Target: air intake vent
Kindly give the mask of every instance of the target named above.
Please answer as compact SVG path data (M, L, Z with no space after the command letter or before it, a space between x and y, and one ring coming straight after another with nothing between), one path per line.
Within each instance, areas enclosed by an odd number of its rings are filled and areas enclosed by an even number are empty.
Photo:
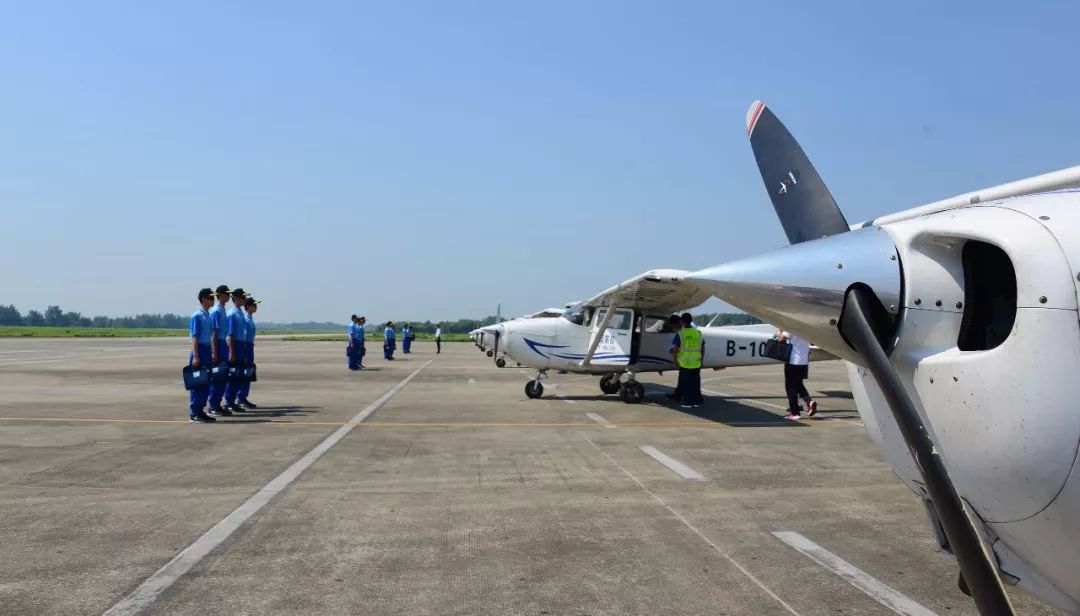
M1017 284L1013 265L1007 254L997 246L979 241L969 241L964 246L962 256L965 296L964 312L957 345L961 351L978 351L992 349L1000 345L1011 333L1015 319L1017 304Z

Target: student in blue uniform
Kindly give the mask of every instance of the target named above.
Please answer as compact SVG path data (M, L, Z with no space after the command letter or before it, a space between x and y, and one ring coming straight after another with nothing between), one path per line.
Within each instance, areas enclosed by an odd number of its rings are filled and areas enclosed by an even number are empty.
M403 347L403 354L411 354L411 345L414 338L414 334L411 328L408 324L404 324L402 332Z
M358 326L357 333L358 352L356 359L358 368L363 370L363 359L366 353L365 341L366 331L366 317L360 316L357 321Z
M245 361L246 322L244 318L243 306L246 300L246 294L242 288L237 288L232 291L232 298L234 305L226 314L227 334L227 347L228 351L227 360L230 366L243 366ZM224 409L231 412L243 412L244 408L236 404L236 400L239 393L240 381L229 378L224 393L225 404Z
M388 321L384 330L384 356L386 360L392 360L394 359L393 355L396 345L394 326L393 321Z
M361 336L358 316L354 314L351 317L351 323L348 329L349 341L349 348L353 351L348 357L348 369L354 371L360 369L358 358L359 350L361 343L357 341Z
M201 307L191 315L189 330L191 339L192 349L189 355L189 366L208 369L212 362L212 354L213 332L210 315L208 311L214 303L214 294L210 288L202 288L197 295ZM217 420L207 415L204 410L209 394L209 385L189 390L189 419L193 422L213 422Z
M218 302L209 312L213 332L212 361L214 365L227 361L228 355L226 313L231 291L228 286L223 284L216 287L215 294ZM227 383L223 381L218 383L212 383L209 392L209 414L213 416L219 416L232 415L230 411L221 407L221 402L224 395Z
M246 298L244 305L245 333L244 347L245 351L245 364L248 366L254 366L254 347L256 331L255 323L253 317L258 308L259 301L250 296ZM243 409L252 409L257 408L257 405L249 400L249 394L252 382L245 380L240 385L236 403Z

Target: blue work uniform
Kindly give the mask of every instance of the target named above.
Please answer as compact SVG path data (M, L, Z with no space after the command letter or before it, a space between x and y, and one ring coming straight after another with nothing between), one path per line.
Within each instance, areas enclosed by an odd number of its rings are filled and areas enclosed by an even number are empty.
M228 358L230 363L234 363L242 367L246 360L246 323L242 310L234 307L229 310L226 315L227 335L233 338L233 345L234 355ZM224 399L228 406L234 406L240 390L241 382L229 379L225 386Z
M384 331L384 357L388 360L393 360L393 353L396 348L395 333L392 327L386 327Z
M349 370L357 370L360 366L359 352L362 347L362 341L358 341L358 337L362 339L361 328L355 323L351 323L348 329L350 344L354 349L354 354L347 357Z
M407 354L411 353L411 346L413 334L411 328L405 328L402 333L403 343L403 353Z
M190 337L197 339L199 365L204 369L208 369L212 361L212 354L213 332L210 314L205 310L199 309L193 313L190 319L189 332ZM209 394L209 386L202 386L189 391L189 409L191 417L198 417L204 415L204 410ZM193 365L196 352L192 351L189 355L189 365Z
M217 348L218 362L226 362L228 358L226 308L219 303L209 310L209 317L213 331L213 343ZM221 401L225 393L227 382L211 383L208 400L210 408L215 411L221 409Z
M245 330L244 351L245 349L244 363L249 366L254 365L254 345L256 330L255 323L252 316L245 311L243 314L245 325ZM238 395L238 400L246 404L251 385L250 381L245 380L240 385Z

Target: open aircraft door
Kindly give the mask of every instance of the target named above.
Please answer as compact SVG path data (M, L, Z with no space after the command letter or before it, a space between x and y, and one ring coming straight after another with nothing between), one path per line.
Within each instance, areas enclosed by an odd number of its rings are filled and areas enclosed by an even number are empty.
M594 340L598 339L590 364L601 366L625 366L629 364L632 347L632 332L634 321L634 312L629 309L615 309L612 314L608 316L609 308L603 307L596 310L593 316L590 333Z

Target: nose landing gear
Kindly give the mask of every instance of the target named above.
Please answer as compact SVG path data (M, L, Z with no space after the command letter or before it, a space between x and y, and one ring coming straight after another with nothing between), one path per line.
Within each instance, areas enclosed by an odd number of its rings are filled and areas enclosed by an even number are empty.
M546 374L546 370L540 370L534 379L527 382L525 386L525 393L528 398L533 399L540 398L543 394L543 388L541 380Z

